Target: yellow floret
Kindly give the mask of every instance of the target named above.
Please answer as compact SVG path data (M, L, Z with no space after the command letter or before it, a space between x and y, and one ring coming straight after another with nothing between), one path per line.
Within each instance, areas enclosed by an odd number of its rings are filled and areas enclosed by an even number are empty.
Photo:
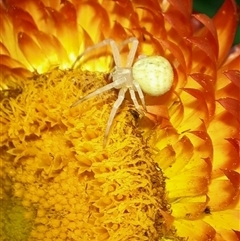
M37 76L33 79L26 79L22 92L15 98L3 99L1 105L1 112L5 121L4 136L0 141L0 146L4 152L3 167L12 172L7 176L4 168L1 176L8 189L4 190L4 202L8 203L10 199L18 200L21 210L29 211L34 210L34 215L27 214L28 218L21 225L22 217L18 216L12 218L17 226L17 231L13 234L10 228L4 230L4 241L13 235L23 234L25 238L18 241L43 240L62 240L66 241L85 240L106 240L110 241L133 240L143 240L154 241L161 238L168 231L162 213L169 212L165 199L164 188L164 179L160 170L156 168L155 164L151 157L151 151L136 124L136 120L129 110L128 101L124 102L119 111L112 126L107 146L103 149L103 142L106 125L113 104L117 97L115 91L111 91L84 102L73 108L69 108L77 99L102 86L106 85L107 80L103 74L86 72L76 70L62 71L57 69L45 74ZM7 220L3 218L6 225L10 227Z

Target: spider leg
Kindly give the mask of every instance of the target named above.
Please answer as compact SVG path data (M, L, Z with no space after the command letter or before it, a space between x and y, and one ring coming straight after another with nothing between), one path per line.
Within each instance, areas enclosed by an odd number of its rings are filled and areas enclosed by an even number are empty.
M143 114L139 104L136 97L135 92L133 89L129 89L130 95L135 107L139 113L140 112L142 114Z
M108 135L111 127L112 125L113 120L119 107L122 103L125 97L125 94L127 90L127 88L123 88L119 90L118 98L115 102L112 109L108 120L107 125L105 132L104 139L103 147L105 147L108 139Z
M128 55L127 60L126 67L131 67L134 60L135 55L138 47L139 42L137 38L136 37L132 37L124 41L120 44L118 48L120 53L122 49L122 48L126 45L130 43L132 43L132 46Z
M133 79L133 84L135 88L138 93L140 99L143 107L146 112L146 107L145 102L144 95L140 86L138 82L134 80Z
M114 71L115 73L116 67L115 65L110 71L109 73L108 80L112 79L113 75Z
M100 94L113 88L115 88L119 86L120 85L125 82L125 79L123 78L117 81L113 82L98 89L89 94L84 97L80 99L76 102L71 105L71 107L74 107L83 102L86 100L87 100L95 96Z
M92 46L86 48L84 52L78 56L72 66L72 70L75 67L77 62L86 54L98 48L105 47L103 46L109 45L111 46L113 53L114 60L116 65L119 66L121 65L121 61L119 51L117 45L115 41L111 39L107 39Z

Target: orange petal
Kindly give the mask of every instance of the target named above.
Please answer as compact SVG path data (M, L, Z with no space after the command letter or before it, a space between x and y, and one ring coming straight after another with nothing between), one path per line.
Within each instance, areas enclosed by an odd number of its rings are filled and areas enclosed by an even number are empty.
M174 56L182 67L185 73L186 73L187 69L186 62L184 57L185 57L179 46L170 41L164 40L159 40L159 41L163 47L165 49L169 49L170 52L173 53Z
M209 40L201 37L195 36L191 36L193 37L188 37L187 40L195 46L196 46L205 53L205 55L209 57L209 58L213 63L215 66L217 59L216 50L215 52L213 46L212 48L213 43L209 42Z
M171 206L172 211L172 215L177 219L181 218L186 219L194 219L200 216L204 211L206 207L208 201L208 197L206 195L202 195L200 196L192 197L188 197L182 198L177 201L172 203Z
M230 49L234 39L237 26L238 18L236 3L235 1L231 0L225 0L224 4L221 7L213 18L214 24L216 26L219 42L219 48L218 65L221 65L224 60L226 57ZM227 17L227 22L226 20ZM228 36L227 38L225 37Z
M222 99L218 99L217 102L219 103L230 113L240 122L240 102L238 100L231 98L220 98Z
M19 67L24 68L24 65L18 61L13 59L10 57L6 55L0 55L0 63L4 63L4 65L8 66L10 68L15 68Z
M226 76L228 77L226 78L229 78L232 82L233 83L239 88L240 88L240 71L238 70L227 70L222 73Z
M196 101L192 103L194 103L195 104L195 108L192 107L189 111L191 111L192 112L188 113L188 118L190 118L194 119L193 116L196 116L194 117L199 119L198 120L202 119L208 126L209 118L209 113L207 105L205 98L204 93L197 89L189 88L183 88L183 90L195 98L196 98ZM200 110L198 112L198 114L196 110ZM190 113L192 113L192 117L191 115ZM189 124L189 128L190 130L190 126ZM186 125L187 127L187 122ZM186 123L186 120L185 121Z
M140 9L145 10L140 13L139 14L140 21L135 23L137 27L135 28L137 29L144 35L149 36L152 41L156 40L155 38L157 38L161 39L166 38L167 33L165 28L163 27L158 27L160 26L164 26L164 19L161 13L161 10L157 11L156 12L156 8L159 8L158 4L155 9L154 9L152 5L150 10L148 3L146 7L140 6L135 10L139 13L138 9ZM149 28L142 28L142 23L143 25L147 18L150 25ZM150 35L151 32L153 36L154 34L154 38L152 38ZM139 37L142 38L141 34ZM148 20L151 19L151 21Z
M239 241L240 239L240 232L235 230L234 231L238 239Z
M87 31L90 37L95 43L100 41L104 39L100 38L103 32L107 37L105 38L109 38L110 25L109 18L108 9L103 7L101 4L95 1L84 1L83 3L79 4L78 5L76 1L77 17L77 24L82 27L85 31ZM118 8L118 4L114 4L114 9ZM87 18L85 17L88 16Z
M239 70L240 54L240 44L234 46L231 51L223 65L218 71L218 76L225 72L223 71L230 70Z
M25 33L21 32L23 33L19 33L18 38L18 43L21 50L31 66L32 66L33 70L37 70L39 74L40 73L47 71L46 66L44 66L44 62L46 62L46 59L42 52L42 51L38 45L33 40L30 36ZM49 64L47 64L47 67L49 67Z
M213 60L215 60L217 59L219 50L218 41L216 29L212 20L207 15L203 14L194 14L193 16L205 26L203 28L199 28L201 29L194 34L199 37L200 37L210 44L209 46L210 46L214 55L213 57L212 55L212 59L210 55L208 56ZM203 50L204 49L199 46L197 47L199 47ZM213 58L214 56L214 59Z
M177 230L177 234L181 237L187 238L190 241L190 240L199 241L214 240L215 235L216 233L214 229L208 224L201 220L188 221L186 220L175 220L174 225L175 226Z
M217 104L216 109L215 118L211 120L211 122L208 128L208 132L211 138L214 148L213 174L213 177L222 176L222 171L219 169L230 169L228 170L234 169L238 166L239 162L239 151L227 140L232 139L238 138L239 133L238 129L239 123L236 119L219 104Z
M0 51L1 55L5 55L10 56L10 54L7 48L6 48L2 42L0 42Z
M238 193L238 189L236 189L230 180L225 180L221 179L217 178L219 179L213 179L209 187L208 195L210 200L209 201L208 205L212 211L219 211L225 209L231 204L233 203L236 198L236 196ZM221 197L220 199L218 193L221 193ZM239 175L238 173L238 177L239 179Z
M175 125L174 126L176 129L180 124L182 121L184 117L184 107L182 101L177 93L173 93L176 95L175 99L173 99L171 104L169 104L169 114L171 123Z
M240 240L236 233L237 232L235 232L232 230L227 230L223 228L221 229L216 229L217 233L216 237L216 241L238 241Z
M22 32L32 32L37 30L37 26L34 21L31 15L26 11L18 7L15 6L9 9L11 10L8 12L13 18L13 26L14 24L15 33Z
M208 223L214 228L217 230L219 230L218 232L220 235L222 231L225 230L232 231L232 233L235 233L231 230L234 230L239 231L239 218L240 218L239 214L239 210L233 209L228 209L223 211L211 212L211 214L210 215L206 215L203 219L204 221ZM225 240L228 241L228 239Z
M240 183L240 174L238 172L231 170L226 170L228 169L222 171L224 172L224 173L228 178L235 189L236 193L240 192L239 191ZM235 196L237 196L236 194Z
M10 86L12 85L8 83L9 79L9 78L19 86L20 85L22 80L24 80L24 78L30 77L32 76L32 72L24 68L19 67L15 68L9 68L8 66L0 64L1 73L0 74L4 76L3 81L1 81L1 84L5 84ZM20 78L22 79L19 79Z
M168 0L168 1L174 8L175 9L185 17L187 17L185 18L189 17L190 12L191 14L192 9L188 8L190 7L189 1L188 3L182 2L175 0Z
M36 40L40 46L43 54L44 54L46 59L48 59L50 66L60 65L60 68L66 68L66 65L69 61L67 52L59 41L55 36L51 35L45 33L40 31L36 31L34 34Z
M226 140L228 140L232 145L235 149L238 154L239 152L239 157L240 155L240 139L234 138L226 138Z
M154 160L158 163L159 167L161 167L162 170L165 170L172 165L175 161L175 152L172 146L169 145L165 147L160 151L158 153L154 158Z
M168 110L166 106L164 105L148 105L146 106L147 112L145 112L145 116L147 117L155 123L158 124L160 124L161 119L164 118L168 120L169 118Z
M189 139L185 136L179 140L174 146L173 144L173 148L176 153L176 160L174 164L168 169L166 170L165 175L168 177L176 176L185 166L191 158L193 154L193 146Z
M170 230L172 228L173 220L174 222L174 217L168 213L163 211L161 209L159 210L162 216L164 217L166 225L167 230Z
M189 75L202 86L204 94L204 99L205 97L208 108L209 112L209 115L210 119L213 115L215 110L215 95L214 97L215 91L213 85L213 80L211 76L199 73L197 73Z
M192 14L192 16L193 16L205 26L209 31L209 33L213 36L214 40L215 43L216 41L216 44L214 44L214 47L217 48L217 52L218 50L218 38L217 34L216 29L212 20L212 19L207 16L208 15L202 14Z
M61 8L59 12L54 9L48 9L48 12L54 21L55 22L56 30L56 37L60 39L62 44L67 52L70 60L75 60L74 56L78 53L78 49L79 43L77 28L77 15L76 10L72 3L68 1L64 1L63 7Z
M172 201L177 198L188 197L205 194L207 193L207 188L209 181L209 177L200 175L202 174L198 174L198 168L192 168L192 170L182 172L176 176L171 176L169 180L166 181L166 189L168 193L168 198Z
M188 132L198 137L196 141L195 139L195 142L192 141L194 141L192 137L190 137L191 142L194 143L198 143L194 145L195 147L194 154L196 154L202 157L208 163L211 168L212 164L211 162L213 157L214 149L211 138L207 132L205 131L192 131ZM201 143L200 141L201 139L202 141ZM200 140L199 139L200 137Z
M180 37L192 36L191 35L191 29L188 21L182 17L182 15L177 11L178 12L170 13L172 12L164 13L163 15L164 17L171 25L176 31Z

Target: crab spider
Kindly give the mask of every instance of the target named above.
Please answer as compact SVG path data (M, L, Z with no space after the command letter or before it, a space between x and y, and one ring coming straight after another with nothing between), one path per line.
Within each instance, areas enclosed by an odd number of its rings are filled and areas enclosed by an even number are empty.
M136 97L135 92L137 92L144 110L146 110L146 107L143 92L152 96L160 96L170 90L173 82L173 70L171 65L168 60L160 56L140 56L133 64L139 43L138 38L132 37L122 42L119 47L113 39L107 39L93 46L87 48L82 54L78 56L73 65L72 68L74 68L79 59L92 50L108 45L110 45L112 50L115 66L109 77L113 79L112 83L106 85L94 91L88 95L80 99L71 106L71 108L97 95L114 88L119 90L118 97L114 104L110 114L105 132L103 145L106 146L108 135L117 111L125 98L126 91L129 90L131 98L136 109L141 113L142 110ZM126 66L122 66L120 52L123 47L131 42L131 48L127 58Z

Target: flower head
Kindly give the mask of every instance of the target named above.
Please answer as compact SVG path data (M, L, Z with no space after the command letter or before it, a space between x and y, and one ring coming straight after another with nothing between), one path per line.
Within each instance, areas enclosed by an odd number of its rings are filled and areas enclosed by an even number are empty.
M49 1L1 1L1 34L0 38L1 98L1 177L3 184L0 200L5 208L1 210L3 238L21 240L204 240L235 240L240 237L238 224L239 214L239 100L240 62L239 45L230 52L238 19L236 5L233 0L226 0L216 15L211 19L205 15L192 13L192 2L187 0L149 1ZM136 36L140 42L138 55L159 55L169 59L174 70L174 82L170 91L159 97L145 96L148 113L142 117L132 107L128 99L124 102L111 130L109 144L103 149L102 143L106 122L116 94L112 91L73 108L69 108L76 99L104 85L109 81L107 75L99 72L109 73L113 67L111 51L107 47L94 51L83 58L75 69L71 68L76 58L85 48L109 37L120 43L131 36ZM126 59L129 49L122 49L122 59ZM16 232L9 232L15 224L19 227ZM23 229L19 220L26 224Z

